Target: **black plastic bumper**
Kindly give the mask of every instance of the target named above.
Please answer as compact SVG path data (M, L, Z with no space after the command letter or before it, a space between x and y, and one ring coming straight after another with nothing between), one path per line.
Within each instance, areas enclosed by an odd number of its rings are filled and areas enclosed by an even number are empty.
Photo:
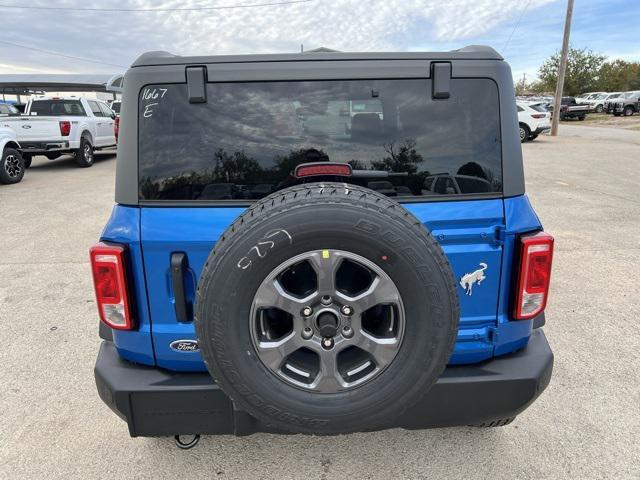
M95 369L95 378L100 397L115 412L127 422L131 436L167 436L179 434L225 434L246 435L259 432L286 433L276 431L244 412L236 409L233 403L206 373L175 373L155 368L137 365L120 359L112 342L102 341ZM438 381L421 402L414 406L388 427L415 429L476 424L514 417L528 407L549 384L553 365L553 355L542 330L534 330L527 347L519 352L476 365L448 367Z
M551 127L549 126L540 126L536 129L531 133L537 135L550 131Z

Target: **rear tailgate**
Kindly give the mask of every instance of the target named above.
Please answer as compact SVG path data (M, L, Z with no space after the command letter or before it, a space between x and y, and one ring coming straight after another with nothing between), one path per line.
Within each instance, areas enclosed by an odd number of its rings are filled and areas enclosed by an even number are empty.
M13 129L16 133L19 142L39 141L54 142L59 142L67 139L61 135L60 122L66 119L60 118L29 116L19 117L9 118L2 120L2 125Z
M313 162L349 164L353 173L344 180L394 197L419 219L440 243L452 267L461 310L458 340L450 363L475 363L494 356L499 322L500 282L511 258L503 258L505 222L503 191L501 114L516 120L515 108L501 109L497 84L489 78L451 78L447 99L431 97L435 87L422 62L410 62L402 79L396 70L390 78L366 78L379 75L380 64L356 65L349 80L328 79L308 81L308 71L301 75L297 65L286 81L218 81L200 86L206 90L205 102L190 100L192 92L185 83L145 83L138 95L137 177L140 212L140 237L156 365L173 370L206 370L198 352L172 348L172 342L195 339L193 316L196 286L209 252L227 227L251 202L301 180L295 175L295 167ZM507 141L517 140L514 130Z
M202 268L214 244L231 222L242 212L243 208L141 208L141 242L150 312L153 324L152 333L157 365L174 370L206 369L199 354L176 351L170 347L175 340L196 339L192 313L195 302L195 291ZM501 234L505 227L503 201L499 199L469 201L404 204L432 233L442 246L448 258L457 282L461 282L465 276L482 269L485 279L471 292L474 282L457 284L461 313L458 340L450 363L474 363L494 356L493 332L498 324L497 314L503 261ZM173 253L184 253L187 259L184 285L189 317L186 321L179 321L176 314L176 297L173 286L170 261Z

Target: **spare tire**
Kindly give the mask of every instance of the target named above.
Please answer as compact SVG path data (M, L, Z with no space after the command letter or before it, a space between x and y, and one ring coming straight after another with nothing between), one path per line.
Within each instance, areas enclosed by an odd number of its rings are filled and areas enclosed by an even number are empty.
M452 271L439 244L417 219L396 202L371 190L353 185L312 183L289 188L266 197L249 208L220 236L203 269L196 294L195 323L201 354L212 376L235 404L267 425L294 432L316 434L335 434L378 429L393 425L394 420L423 397L442 374L455 344L459 315L458 296Z

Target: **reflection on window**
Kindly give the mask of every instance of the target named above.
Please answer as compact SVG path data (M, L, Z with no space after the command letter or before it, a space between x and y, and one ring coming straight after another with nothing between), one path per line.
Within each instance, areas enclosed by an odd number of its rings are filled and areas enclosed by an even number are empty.
M429 79L385 80L230 83L208 84L206 104L189 104L185 85L148 86L141 92L139 110L139 152L140 198L150 200L257 200L278 190L302 182L333 180L361 185L399 199L435 195L481 194L501 191L501 162L497 88L490 80L453 79L450 100L431 100ZM293 173L297 165L314 162L337 162L351 165L353 173L350 177L323 177L295 178Z

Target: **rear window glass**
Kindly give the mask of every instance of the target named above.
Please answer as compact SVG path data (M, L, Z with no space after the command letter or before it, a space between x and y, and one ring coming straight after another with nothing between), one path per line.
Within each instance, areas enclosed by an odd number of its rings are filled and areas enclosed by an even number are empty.
M89 101L87 102L94 116L99 117L105 116L104 115L98 103L94 101Z
M42 116L85 116L86 114L80 100L37 100L32 102L30 112Z
M434 101L431 97L431 81L427 79L390 80L218 83L207 84L207 103L189 103L186 84L152 85L141 89L139 103L139 195L142 200L256 200L282 188L305 181L319 181L318 177L295 178L293 171L298 164L314 162L350 163L354 174L350 177L327 177L320 180L338 180L366 186L386 195L407 199L441 194L456 195L500 192L502 188L499 106L497 86L489 79L452 79L450 99ZM450 182L433 182L437 176Z
M530 105L530 108L539 112L545 112L545 114L548 110L547 108L540 104L533 104L535 105Z
M11 116L15 116L20 115L20 113L17 108L16 109L13 105L7 104L0 104L0 115Z
M103 103L99 103L100 110L102 111L103 116L107 117L111 117L114 113L107 105Z

